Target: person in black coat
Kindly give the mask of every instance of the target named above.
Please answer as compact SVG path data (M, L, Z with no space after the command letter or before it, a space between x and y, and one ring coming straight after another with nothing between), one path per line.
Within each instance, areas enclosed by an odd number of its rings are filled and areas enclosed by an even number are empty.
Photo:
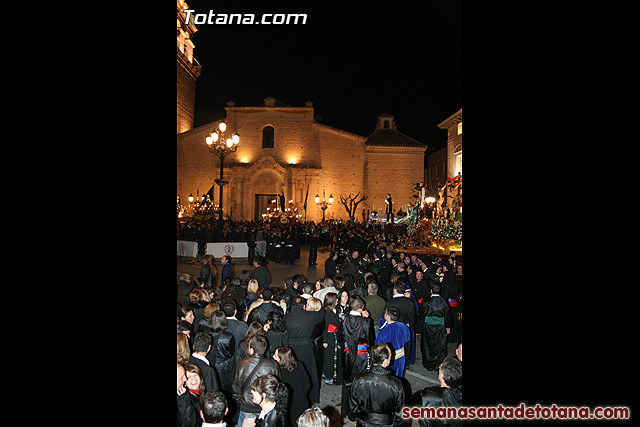
M373 366L369 372L362 372L354 377L349 398L350 404L349 420L357 421L357 426L400 426L406 424L401 415L401 409L405 404L404 399L405 395L402 381L394 376L392 371L388 369L393 351L386 343L377 343L370 350Z
M386 252L386 248L384 254L382 255L381 282L380 281L381 289L381 296L386 299L388 299L388 290L392 287L391 280L391 275L393 272L394 268L392 260L392 252Z
M323 333L323 375L327 384L334 384L341 383L342 378L341 371L343 364L343 352L339 341L342 331L342 324L339 316L336 310L338 303L337 298L337 294L331 292L325 295L324 303L325 317Z
M447 355L447 336L450 332L451 322L451 311L449 305L445 299L440 296L440 284L433 284L431 288L431 297L423 303L425 319L421 339L422 363L426 369L431 371L436 370Z
M446 358L440 366L438 378L440 381L440 387L436 386L430 386L418 392L413 395L413 404L417 406L437 408L442 407L460 407L462 403L462 364L457 360L453 358ZM457 427L462 425L460 419L419 419L418 423L420 427L438 427L447 425Z
M343 275L351 274L354 279L358 276L362 276L365 274L362 270L363 266L359 251L355 248L346 258L345 262L341 266L340 268Z
M448 337L448 342L456 342L458 335L457 326L457 322L459 310L459 297L460 287L459 283L455 278L455 273L448 260L443 260L441 264L441 271L444 275L441 284L440 282L441 290L441 295L448 303L450 307L452 319L456 320L451 324L451 332Z
M307 302L304 309L308 312L322 312L322 316L317 316L313 319L315 321L311 335L311 340L314 359L316 366L316 372L310 372L311 376L315 374L314 380L316 380L318 385L318 393L316 402L319 402L320 397L319 392L320 384L322 376L323 358L323 336L325 312L322 308L322 303L318 298L312 297L307 299Z
M212 366L216 369L220 379L220 386L222 391L231 391L235 362L234 356L236 344L234 336L230 333L225 331L228 325L225 313L221 311L214 311L212 315L211 331L212 341L212 350L208 353L207 358Z
M257 279L259 286L263 288L268 286L271 282L271 278L269 273L264 266L264 258L259 256L255 256L253 262L255 269L251 274L251 278Z
M288 345L288 331L287 331L283 313L279 311L272 311L268 313L267 322L264 326L266 333L265 335L269 344L269 348L265 354L265 357L269 358L274 356L276 349L279 347Z
M370 318L364 316L364 301L357 297L353 297L350 302L350 312L343 318L342 325L342 334L341 343L345 352L341 404L341 414L343 418L350 414L350 394L352 383L356 375L361 372L369 371L370 367L370 359L368 351L373 345L375 341L375 336L373 324Z
M389 299L385 305L385 310L390 307L394 307L398 308L400 315L399 321L404 323L411 327L415 326L416 316L416 310L412 299L405 297L405 291L407 287L405 280L400 279L394 284L393 291L393 298Z
M430 297L430 286L428 282L424 277L422 270L418 269L415 273L416 281L411 286L413 293L416 298L418 305L418 310L415 330L420 332L424 323L424 315L423 304L426 299Z
M306 301L302 297L298 297L294 300L293 311L284 316L289 337L289 345L293 350L298 361L302 361L308 370L311 376L312 389L310 397L312 402L319 402L319 393L320 385L318 380L316 363L313 349L312 336L317 324L324 324L325 313L323 310L317 311L307 311L304 309Z
M338 255L336 251L335 250L331 250L329 256L325 262L325 277L328 277L332 279L335 278L336 272L337 274L336 265L336 261L338 257Z
M297 418L308 408L311 406L309 395L311 390L311 382L309 373L303 362L297 361L293 354L293 350L287 346L277 347L273 358L280 366L282 374L282 380L289 388L289 418L290 426L295 426Z
M205 286L215 287L217 270L213 264L215 258L210 254L205 254L202 259L203 267L201 268L199 277L203 279Z
M284 239L283 254L283 259L285 264L289 264L293 265L295 261L296 257L296 251L295 246L296 242L290 231L288 231Z

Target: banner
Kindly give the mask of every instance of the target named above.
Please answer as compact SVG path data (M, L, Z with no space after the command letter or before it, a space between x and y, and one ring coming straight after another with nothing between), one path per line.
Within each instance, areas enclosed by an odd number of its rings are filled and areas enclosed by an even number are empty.
M177 240L177 256L182 256L197 257L197 243L191 241Z
M248 247L246 242L217 242L215 243L207 243L206 246L205 254L212 254L216 258L217 262L222 256L227 255L231 256L233 258L248 258Z

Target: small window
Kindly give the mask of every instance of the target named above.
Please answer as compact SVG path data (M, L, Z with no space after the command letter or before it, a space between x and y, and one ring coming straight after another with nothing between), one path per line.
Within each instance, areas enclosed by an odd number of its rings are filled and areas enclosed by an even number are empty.
M263 128L262 148L273 148L274 146L274 128L271 126L267 126Z
M390 125L389 127L389 121L387 120L386 119L383 123L383 128L385 129L389 129Z
M459 124L458 122L457 129L457 133L458 135L462 134L462 122L460 122Z

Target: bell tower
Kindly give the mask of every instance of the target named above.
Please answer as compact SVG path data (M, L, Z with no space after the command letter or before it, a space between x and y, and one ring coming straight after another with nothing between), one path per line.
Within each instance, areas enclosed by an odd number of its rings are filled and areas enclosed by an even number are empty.
M394 116L391 115L387 113L382 113L378 118L378 122L376 126L376 130L383 129L393 130L397 130L396 124L395 123Z
M177 134L193 129L194 121L195 87L196 81L201 72L201 66L193 55L194 45L192 38L197 29L193 21L193 16L190 17L190 22L186 22L186 13L183 11L188 8L186 1L182 0L177 0Z

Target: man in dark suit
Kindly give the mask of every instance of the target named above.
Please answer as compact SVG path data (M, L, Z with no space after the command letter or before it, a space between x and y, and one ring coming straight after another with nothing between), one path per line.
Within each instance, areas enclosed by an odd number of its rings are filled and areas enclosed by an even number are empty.
M253 262L255 269L251 274L251 278L258 280L259 286L263 288L268 286L271 281L271 277L265 267L263 266L264 262L264 258L259 256L255 256Z
M211 349L213 337L207 332L198 332L194 339L193 352L189 359L189 363L196 365L200 368L204 379L205 387L207 392L220 390L219 383L215 369L210 364L206 356Z
M405 297L405 291L408 287L407 282L406 284L407 279L400 279L393 285L393 294L392 298L388 300L385 306L385 311L390 307L396 307L399 311L399 321L406 324L413 332L411 335L411 340L405 344L405 355L407 362L407 366L409 366L409 361L416 358L411 357L413 345L415 339L416 308L412 299ZM384 317L383 316L379 322L384 322Z
M248 328L248 325L244 322L240 320L236 319L237 308L234 302L230 301L223 305L223 310L227 318L228 326L226 331L234 335L235 341L237 344L243 339Z
M337 274L336 265L336 261L338 257L338 255L335 250L331 250L329 256L325 262L325 277L331 278L331 279L335 278L336 272Z

